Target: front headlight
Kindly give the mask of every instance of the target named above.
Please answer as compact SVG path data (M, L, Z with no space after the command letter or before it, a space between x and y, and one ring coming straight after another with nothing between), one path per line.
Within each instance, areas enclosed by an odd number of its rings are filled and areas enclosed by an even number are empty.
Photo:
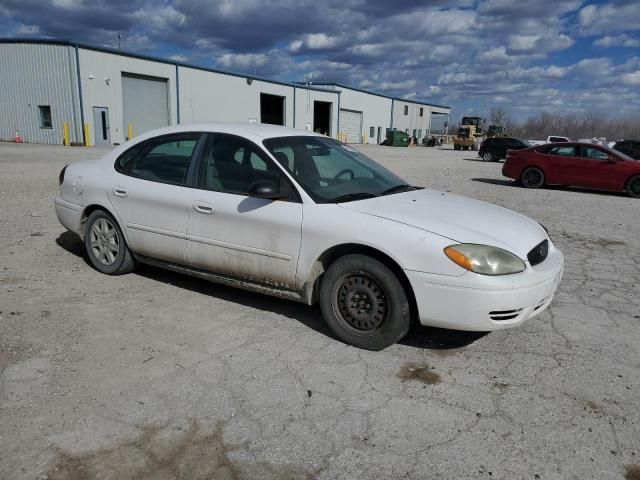
M490 275L503 275L517 273L521 272L525 270L525 263L517 256L503 249L491 246L474 244L458 244L445 247L444 252L448 258L458 265L465 269L479 274Z

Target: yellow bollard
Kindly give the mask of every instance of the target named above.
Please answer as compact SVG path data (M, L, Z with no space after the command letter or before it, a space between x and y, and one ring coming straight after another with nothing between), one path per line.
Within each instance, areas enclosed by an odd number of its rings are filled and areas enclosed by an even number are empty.
M128 130L127 132L128 138L130 141L133 137L133 127L132 123L128 123Z
M63 145L65 146L69 146L69 134L68 123L69 122L65 121L63 123Z
M87 122L85 122L83 126L84 140L84 145L86 146L90 146L89 135L89 127Z

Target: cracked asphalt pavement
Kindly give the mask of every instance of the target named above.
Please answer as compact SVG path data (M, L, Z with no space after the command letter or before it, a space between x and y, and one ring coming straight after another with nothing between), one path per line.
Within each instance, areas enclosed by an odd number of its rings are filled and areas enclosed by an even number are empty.
M501 176L501 164L480 162L475 153L429 148L358 147L414 184L462 194L514 209L546 225L567 259L564 277L551 308L519 328L482 335L427 328L414 329L403 342L378 353L358 350L333 339L322 321L319 309L225 287L145 266L121 278L100 275L83 260L83 245L57 222L53 208L59 170L70 161L101 156L106 150L0 143L0 479L170 479L174 478L349 479L437 478L572 479L639 479L640 471L640 202L618 194L559 188L524 190Z

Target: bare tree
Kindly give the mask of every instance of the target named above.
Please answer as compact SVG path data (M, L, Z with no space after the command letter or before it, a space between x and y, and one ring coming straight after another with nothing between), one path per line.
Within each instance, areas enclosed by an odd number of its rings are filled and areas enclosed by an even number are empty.
M640 117L636 116L609 118L605 113L597 111L588 111L580 115L573 113L562 115L554 114L547 112L542 112L529 118L522 122L511 122L510 133L515 136L528 139L544 139L550 135L561 135L574 139L600 137L605 137L610 140L640 138ZM493 122L495 117L491 117Z
M599 132L601 136L607 117L605 113L594 110L589 110L585 112L583 124L589 138L594 138Z
M509 115L507 111L502 107L493 107L490 112L490 124L500 126L507 128L509 123Z

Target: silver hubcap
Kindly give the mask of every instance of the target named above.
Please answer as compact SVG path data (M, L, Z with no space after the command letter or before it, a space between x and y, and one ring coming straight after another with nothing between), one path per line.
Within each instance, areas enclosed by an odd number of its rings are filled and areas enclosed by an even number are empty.
M90 244L94 257L102 264L106 266L110 266L114 264L119 253L120 249L120 240L115 226L108 219L100 218L92 225L90 233Z
M484 160L487 161L492 161L492 154L487 152L487 153L484 154Z

